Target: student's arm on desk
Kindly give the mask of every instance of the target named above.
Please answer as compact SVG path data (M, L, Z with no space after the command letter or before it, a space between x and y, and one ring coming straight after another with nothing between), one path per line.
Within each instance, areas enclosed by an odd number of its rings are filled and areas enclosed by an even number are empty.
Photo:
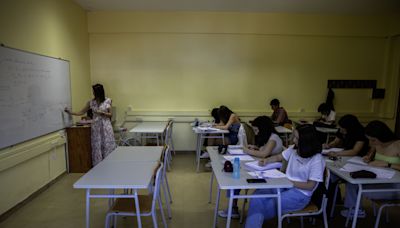
M251 149L247 147L243 148L244 152L250 155L255 156L261 158L265 158L270 156L274 147L275 147L276 143L274 140L269 140L264 146L259 149Z
M323 145L323 149L327 149L336 147L340 147L340 145L342 141L340 138L336 137L335 138L332 142L331 142L327 144L324 143Z
M329 151L328 156L335 156L333 157L342 156L356 156L362 149L364 145L364 142L362 141L357 141L353 147L353 148L349 150L345 150L337 152L330 152Z
M232 113L229 118L228 122L224 125L220 124L213 126L216 128L224 130L228 130L229 128L237 118L236 114Z
M260 166L263 166L269 163L277 162L281 162L284 158L283 158L282 154L276 154L276 155L263 159L260 160L259 163Z

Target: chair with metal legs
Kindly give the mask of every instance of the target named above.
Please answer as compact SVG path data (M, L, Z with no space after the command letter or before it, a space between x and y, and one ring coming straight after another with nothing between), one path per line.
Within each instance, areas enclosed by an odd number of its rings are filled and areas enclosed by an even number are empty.
M158 227L157 221L156 210L156 203L158 203L164 226L167 227L166 219L165 218L160 197L160 188L163 165L161 162L157 168L156 167L155 174L154 183L153 194L145 195L138 195L139 206L141 211L139 216L152 216L153 224L154 227ZM135 198L117 198L113 204L110 208L106 215L105 227L108 228L110 224L110 218L112 217L114 221L114 228L116 228L117 222L117 216L138 216L136 213Z

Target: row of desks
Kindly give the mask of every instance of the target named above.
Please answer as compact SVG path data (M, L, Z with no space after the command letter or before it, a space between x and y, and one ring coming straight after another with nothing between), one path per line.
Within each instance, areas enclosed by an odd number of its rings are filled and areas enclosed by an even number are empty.
M213 170L212 170L216 178L218 185L217 197L216 201L214 217L214 227L216 227L218 207L219 207L220 190L231 190L230 195L228 209L228 215L226 227L230 227L230 224L232 211L231 211L233 199L264 197L270 197L277 198L278 227L282 227L280 222L281 218L280 189L293 187L293 183L286 178L267 179L267 183L247 183L246 179L252 178L244 167L244 162L241 162L240 179L235 179L232 177L232 173L223 172L223 164L225 160L222 155L219 154L216 147L207 147L207 151L209 152ZM357 223L357 211L359 210L361 199L361 194L369 192L389 192L400 191L400 189L394 189L389 186L384 184L396 184L400 183L400 172L396 171L394 176L389 179L375 178L377 179L364 179L366 178L356 179L350 177L349 173L341 170L342 166L346 163L349 158L343 158L342 163L338 165L330 160L326 160L326 167L332 172L349 183L358 185L359 189L353 220L352 227L355 228ZM258 195L234 195L232 191L236 189L277 189L277 193L262 196ZM368 188L369 185L383 184L380 188L373 188L375 189Z

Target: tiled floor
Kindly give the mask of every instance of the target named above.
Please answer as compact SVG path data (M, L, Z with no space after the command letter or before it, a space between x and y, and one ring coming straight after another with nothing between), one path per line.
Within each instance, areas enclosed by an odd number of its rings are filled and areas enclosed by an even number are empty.
M62 177L53 185L13 214L0 224L1 228L38 227L42 228L51 227L59 228L68 227L72 227L76 228L85 226L85 191L73 189L71 185L83 174L67 174ZM215 203L209 204L208 199L210 172L204 172L196 173L195 168L194 153L179 153L174 157L172 170L168 174L168 176L172 192L173 201L172 208L172 219L168 221L169 227L182 227L195 228L212 227L214 207ZM107 207L107 201L103 199L93 199L91 202L91 227L104 227L105 214ZM381 220L381 227L396 227L400 220L400 209L393 209L389 213L389 223L386 223L383 216ZM358 227L372 227L375 221L370 206L367 206L368 217L364 219L360 219ZM136 217L119 218L118 227L136 227ZM340 227L344 227L345 219L338 215L333 220L329 222L329 226ZM284 222L283 227L300 227L299 219L291 219L291 223ZM305 227L323 227L322 221L318 220L313 226L306 218L304 221ZM151 218L143 218L143 227L152 227L152 222ZM272 220L265 223L265 227L276 227L276 220ZM231 227L242 227L237 220L233 220ZM222 199L221 206L225 207L226 203L225 194L221 193ZM218 227L225 227L225 219L219 219ZM158 224L162 227L161 218ZM214 194L215 192L215 182L214 184ZM367 201L365 204L369 205Z

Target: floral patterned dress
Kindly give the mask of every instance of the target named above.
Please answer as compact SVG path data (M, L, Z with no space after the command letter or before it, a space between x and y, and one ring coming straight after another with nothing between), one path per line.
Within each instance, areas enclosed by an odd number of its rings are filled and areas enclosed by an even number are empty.
M92 156L92 160L93 166L97 165L101 161L110 153L116 148L116 145L114 136L113 129L110 118L103 115L97 114L97 111L108 112L107 110L111 108L111 104L112 102L110 98L106 98L104 102L103 101L99 106L94 99L90 101L90 107L93 111L93 121L91 127L91 136Z

